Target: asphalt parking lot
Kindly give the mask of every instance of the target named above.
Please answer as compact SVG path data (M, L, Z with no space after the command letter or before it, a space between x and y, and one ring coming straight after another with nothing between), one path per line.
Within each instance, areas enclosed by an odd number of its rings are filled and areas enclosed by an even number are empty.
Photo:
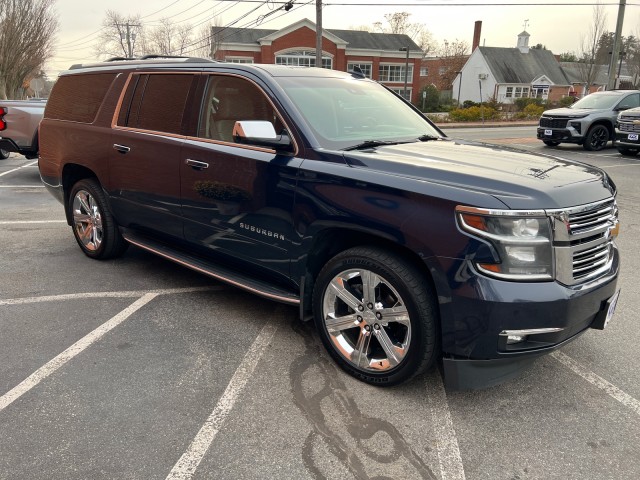
M400 387L382 389L365 385L343 374L327 356L312 325L297 322L297 309L270 302L222 284L133 247L119 260L99 262L83 256L64 220L62 208L41 186L35 162L16 155L0 164L0 479L161 479L165 478L394 479L640 479L640 350L637 346L639 296L637 241L640 236L640 158L624 158L611 148L587 155L579 146L561 146L552 153L600 166L612 174L619 191L623 268L619 284L623 292L614 318L605 331L590 331L557 353L541 359L517 379L497 387L473 392L446 392L437 370ZM531 150L543 150L530 138L492 132L489 140Z

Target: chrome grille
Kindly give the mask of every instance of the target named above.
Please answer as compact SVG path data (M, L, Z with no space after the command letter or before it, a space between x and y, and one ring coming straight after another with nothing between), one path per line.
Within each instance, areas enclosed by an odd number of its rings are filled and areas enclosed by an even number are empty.
M593 279L608 271L613 260L613 239L611 232L618 222L618 210L614 198L601 202L559 211L548 212L554 221L554 248L556 259L556 277L562 284L573 285Z
M593 209L568 214L570 234L574 236L609 227L615 212L615 202L611 200L605 203L599 204Z
M640 124L625 123L619 122L618 127L619 130L622 131L627 132L640 133Z

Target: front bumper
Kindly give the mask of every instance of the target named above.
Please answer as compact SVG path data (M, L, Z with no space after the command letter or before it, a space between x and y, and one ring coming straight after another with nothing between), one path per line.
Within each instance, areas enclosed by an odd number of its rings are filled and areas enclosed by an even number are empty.
M631 149L640 149L640 134L635 133L631 132L624 132L616 131L616 146L620 146ZM630 135L635 135L639 139L629 139Z
M583 142L585 138L578 131L573 128L563 128L565 129L552 128L554 129L538 127L537 130L537 138L541 140L545 140L564 143L574 143L579 144Z
M573 340L591 328L602 328L610 300L616 292L619 263L619 252L614 248L613 262L610 270L598 279L584 284L568 287L556 282L509 282L490 278L477 274L471 267L458 265L458 269L466 269L466 282L457 285L450 283L451 293L450 301L440 304L442 323L442 348L444 355L445 384L448 388L458 390L481 388L496 385L517 375L538 357L547 354ZM532 335L520 343L507 344L503 331L549 329L547 333Z

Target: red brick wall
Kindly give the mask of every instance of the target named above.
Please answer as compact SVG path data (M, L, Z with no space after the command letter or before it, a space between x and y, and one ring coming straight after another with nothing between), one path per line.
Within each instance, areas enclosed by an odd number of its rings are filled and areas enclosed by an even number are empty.
M216 59L223 60L227 57L248 57L253 58L254 63L275 64L275 53L300 48L315 49L316 41L316 32L307 27L302 27L273 41L271 45L263 45L260 52L251 52L231 50L218 50L215 55ZM323 37L322 46L324 52L333 56L333 70L347 71L347 64L351 62L372 62L372 78L377 81L380 62L386 63L405 64L405 58L395 57L396 58L361 56L347 56L344 48L338 48L335 43ZM413 78L408 87L412 88L412 101L416 100L421 84L421 79L419 75L421 59L414 59L410 58L409 62L413 65ZM404 87L404 82L387 85L397 88Z

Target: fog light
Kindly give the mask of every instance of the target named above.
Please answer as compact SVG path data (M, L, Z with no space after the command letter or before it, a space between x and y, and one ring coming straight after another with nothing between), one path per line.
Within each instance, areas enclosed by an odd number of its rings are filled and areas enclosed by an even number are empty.
M520 343L526 341L527 337L526 335L511 335L507 336L507 344L513 344Z

